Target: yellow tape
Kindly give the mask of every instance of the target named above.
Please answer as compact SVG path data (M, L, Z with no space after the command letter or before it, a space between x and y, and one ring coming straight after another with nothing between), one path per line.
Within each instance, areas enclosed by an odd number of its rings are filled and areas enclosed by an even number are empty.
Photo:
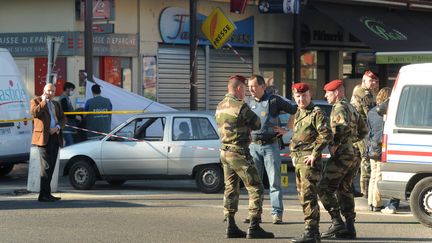
M90 114L140 114L146 112L142 110L124 110L122 111L106 111L92 112L88 111L78 112L64 112L65 115L77 115L81 114L85 115Z
M122 111L109 111L91 112L64 112L65 115L77 115L81 114L85 115L92 114L141 114L145 112L146 111L140 110L124 110ZM0 120L0 123L4 123L17 122L30 121L34 119L32 118L22 118L20 119L4 120Z
M281 176L281 183L283 187L288 187L288 176Z
M0 120L0 123L6 123L17 122L30 121L34 119L32 118L25 118L23 119L6 120Z

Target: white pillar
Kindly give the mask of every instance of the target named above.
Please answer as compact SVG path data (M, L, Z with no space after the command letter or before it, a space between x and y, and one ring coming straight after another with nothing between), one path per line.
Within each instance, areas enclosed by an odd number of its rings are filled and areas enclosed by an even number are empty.
M35 145L31 147L30 155L27 186L27 190L31 192L39 192L40 190L40 157L38 149ZM53 174L51 182L51 192L57 192L58 188L58 184L59 164L59 160L57 156L57 158L56 165Z

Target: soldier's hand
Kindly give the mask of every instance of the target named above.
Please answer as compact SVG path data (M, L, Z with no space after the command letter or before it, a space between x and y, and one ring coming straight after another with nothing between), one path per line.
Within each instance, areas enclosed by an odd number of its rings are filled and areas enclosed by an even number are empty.
M288 130L284 128L278 126L274 126L273 129L273 131L277 133L277 136L282 136L288 132Z
M314 167L316 159L313 155L307 155L309 156L305 156L304 163L309 166Z

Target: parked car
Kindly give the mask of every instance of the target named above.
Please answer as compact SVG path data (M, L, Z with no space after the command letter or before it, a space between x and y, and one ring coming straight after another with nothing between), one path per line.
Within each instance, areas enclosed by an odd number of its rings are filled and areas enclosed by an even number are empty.
M284 148L280 151L281 155L282 163L286 163L289 167L293 166L292 163L290 155L289 145L292 135L292 129L290 129L282 138L284 144ZM329 119L329 117L332 109L332 105L330 104L325 100L313 100L312 102L323 110ZM279 116L281 122L281 126L283 127L287 127L289 120L290 115L288 114L283 114ZM329 158L330 156L327 146L323 152L323 158ZM295 102L291 101L293 105L297 106Z
M98 140L87 141L63 148L60 152L60 174L69 175L70 182L74 188L84 190L89 189L94 185L96 180L104 180L114 185L122 185L126 180L147 179L195 179L199 189L206 193L213 193L218 192L224 187L224 181L222 169L220 165L219 155L220 142L213 114L200 112L183 112L171 112L147 113L133 116L114 129L107 135Z
M400 69L398 77L395 82L389 103L384 129L382 149L382 180L379 184L380 193L384 197L405 200L409 200L411 209L415 217L424 225L432 228L432 63L426 64L417 64L404 66Z

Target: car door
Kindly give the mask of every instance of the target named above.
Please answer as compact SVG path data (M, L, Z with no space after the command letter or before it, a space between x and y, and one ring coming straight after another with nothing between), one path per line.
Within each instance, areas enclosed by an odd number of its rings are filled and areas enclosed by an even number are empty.
M215 163L219 163L219 150L220 144L219 137L214 126L209 117L205 116L200 117L186 116L173 117L171 137L171 145L167 154L168 160L168 175L191 175L193 167L199 164Z
M137 118L130 122L115 133L119 137L112 137L103 142L101 146L101 159L103 174L108 175L163 175L167 174L167 147L164 142L164 133L166 118L159 116L151 117Z

